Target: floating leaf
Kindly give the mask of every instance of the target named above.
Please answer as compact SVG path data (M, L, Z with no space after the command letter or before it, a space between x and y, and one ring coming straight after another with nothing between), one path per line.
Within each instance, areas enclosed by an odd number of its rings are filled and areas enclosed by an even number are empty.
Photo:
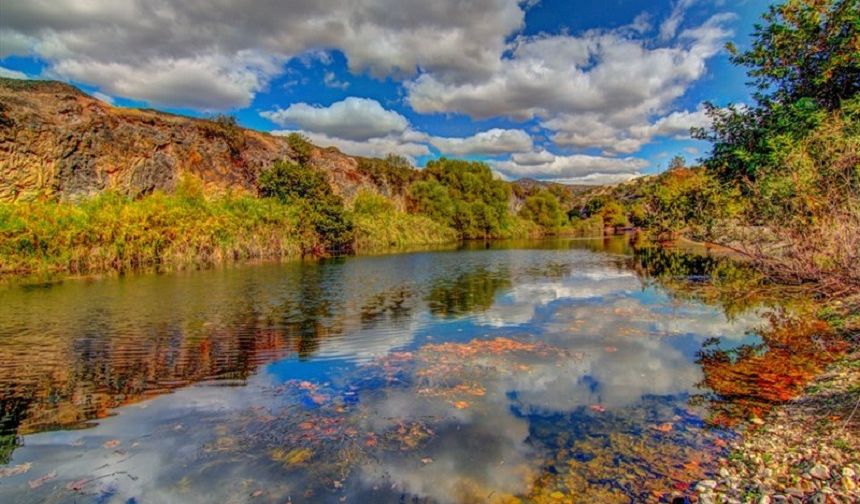
M78 492L82 490L90 480L88 479L82 479L76 481L70 482L66 485L66 489L72 491Z
M45 475L33 480L28 481L28 484L31 489L35 489L41 486L46 482L56 478L57 474L56 471L52 471Z
M111 439L113 440L106 441L102 446L106 449L114 449L120 445L121 443L120 441L116 439Z
M301 464L309 460L313 456L313 452L307 448L297 448L289 451L279 448L272 451L271 457L274 461L283 463L286 466L296 465Z
M6 467L0 468L0 477L7 477L22 474L28 472L32 465L29 461L26 463L21 464L11 467Z

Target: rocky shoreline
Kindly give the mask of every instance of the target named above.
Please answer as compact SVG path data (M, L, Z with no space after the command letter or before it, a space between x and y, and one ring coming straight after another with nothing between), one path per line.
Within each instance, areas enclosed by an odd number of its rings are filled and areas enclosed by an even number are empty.
M804 503L827 504L860 502L860 402L860 351L856 351L837 362L808 386L804 394L790 402L777 407L762 421L752 424L750 430L737 440L714 479L699 481L696 486L696 500L702 504L731 503L757 503L761 504Z

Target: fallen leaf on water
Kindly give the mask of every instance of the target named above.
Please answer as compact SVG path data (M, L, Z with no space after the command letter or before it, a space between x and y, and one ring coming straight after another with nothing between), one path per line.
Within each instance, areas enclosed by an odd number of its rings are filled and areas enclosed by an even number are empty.
M32 480L28 481L28 484L31 489L35 489L41 486L46 482L56 478L56 471L51 471L51 472L39 478Z
M300 423L298 427L303 430L310 430L314 428L314 424L309 421L304 422Z
M455 401L452 403L455 409L465 409L470 407L470 403L467 401Z
M434 460L430 457L426 457L421 459L421 461L424 465L432 463Z
M311 399L314 403L319 405L324 403L328 401L328 396L320 394L314 393L313 393L309 395Z
M261 490L256 490L250 495L253 497L258 497L262 495L263 493L263 491Z
M589 406L589 408L593 411L600 413L602 413L606 411L605 407L599 404L594 404Z
M618 351L618 348L613 346L606 346L603 350L609 353L613 353Z
M12 467L8 467L0 468L0 477L7 477L22 474L30 470L32 464L29 462L21 464Z
M664 423L662 424L653 426L654 429L665 433L670 432L673 428L673 424L669 423Z
M103 448L109 449L113 449L120 445L121 443L119 440L115 439L107 441L103 444Z
M305 462L313 456L313 452L307 448L297 448L289 451L279 448L272 451L271 457L274 461L283 463L285 466L292 465L297 465Z
M80 480L71 482L66 485L66 489L72 491L81 491L86 485L90 480L86 479L82 479Z

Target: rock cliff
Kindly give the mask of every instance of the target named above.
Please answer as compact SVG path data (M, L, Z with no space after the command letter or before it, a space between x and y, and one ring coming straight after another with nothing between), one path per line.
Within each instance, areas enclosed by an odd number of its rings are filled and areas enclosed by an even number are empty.
M208 191L216 192L229 190L254 191L258 174L279 159L289 158L294 155L285 139L265 133L241 128L229 122L189 118L156 111L115 107L91 97L73 86L53 81L27 81L0 78L0 200L7 201L44 197L68 200L90 195L110 189L132 196L147 194L155 190L172 190L185 172L200 177ZM310 163L327 172L336 192L348 198L364 187L373 187L372 180L357 171L357 160L334 149L313 148Z

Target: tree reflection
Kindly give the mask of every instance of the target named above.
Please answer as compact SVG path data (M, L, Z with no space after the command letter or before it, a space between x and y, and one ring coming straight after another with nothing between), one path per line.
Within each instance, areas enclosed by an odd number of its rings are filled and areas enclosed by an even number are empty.
M445 317L462 315L489 309L494 303L496 295L500 290L511 286L510 273L506 270L490 270L479 267L473 270L462 273L453 278L444 278L436 280L432 285L426 297L431 313L437 316Z

